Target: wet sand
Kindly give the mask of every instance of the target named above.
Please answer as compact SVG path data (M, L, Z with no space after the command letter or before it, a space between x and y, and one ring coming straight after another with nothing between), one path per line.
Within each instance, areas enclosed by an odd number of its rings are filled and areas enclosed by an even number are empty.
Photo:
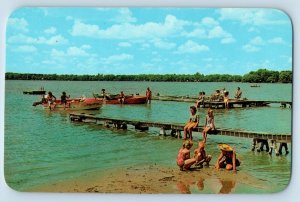
M43 192L85 192L108 193L144 193L148 194L171 193L181 193L185 194L196 193L214 193L218 194L239 193L266 193L270 192L269 185L265 182L247 174L242 171L240 171L236 174L230 171L221 170L217 172L212 166L199 169L195 169L191 171L181 171L176 167L166 167L155 165L148 165L148 166L120 168L100 173L96 172L86 174L78 178L62 182L53 183L49 185L45 185L34 188L28 191Z

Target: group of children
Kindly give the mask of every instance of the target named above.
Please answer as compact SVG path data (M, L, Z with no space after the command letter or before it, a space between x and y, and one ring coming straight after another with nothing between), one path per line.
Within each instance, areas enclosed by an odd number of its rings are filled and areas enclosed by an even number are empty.
M189 170L193 165L197 168L202 168L204 163L208 166L209 166L209 164L212 159L212 155L207 155L205 149L205 144L202 140L198 143L198 147L194 150L194 155L192 158L190 155L190 150L193 146L193 142L190 140L184 140L183 144L178 153L176 161L181 171L185 170ZM233 170L233 172L236 172L236 167L240 166L240 162L236 157L236 153L234 149L230 146L227 144L219 144L218 146L221 151L219 156L215 164L215 169L218 170L221 168L225 168L227 170Z
M192 135L192 131L199 126L200 117L195 106L190 106L190 111L191 115L189 119L184 128L184 140L183 144L178 153L177 158L177 164L180 168L180 170L188 170L193 164L197 167L202 167L205 162L209 167L209 163L213 157L211 155L207 155L205 150L205 146L207 139L207 132L215 130L214 117L212 108L207 110L207 114L205 118L205 123L202 130L203 140L198 143L198 147L194 151L194 155L191 159L190 154L190 150L193 145L192 139L193 139ZM225 168L228 170L232 170L236 173L236 167L240 165L240 161L236 157L236 152L232 147L227 144L219 144L219 149L220 147L221 152L216 162L215 167L217 170L221 168ZM189 141L187 139L189 135Z

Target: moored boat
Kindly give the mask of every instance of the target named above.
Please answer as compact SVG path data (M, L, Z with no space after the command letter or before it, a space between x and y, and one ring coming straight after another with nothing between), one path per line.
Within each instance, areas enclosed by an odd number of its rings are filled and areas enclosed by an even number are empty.
M125 96L124 103L122 104L145 104L147 100L146 96L132 95L128 96ZM101 103L110 104L120 104L120 100L118 95L114 96L110 96L110 99L109 97L105 98L102 97L97 94L93 94L95 98L101 102Z
M68 99L66 104L62 103L61 102L60 100L56 100L51 106L49 106L48 103L42 103L43 108L46 110L50 110L50 107L51 107L51 110L58 111L62 111L67 110L65 111L72 110L96 110L101 108L102 104L100 101L94 98L90 98L82 99L76 98L74 99Z
M46 91L44 90L31 90L29 91L23 91L23 94L36 95L45 95Z

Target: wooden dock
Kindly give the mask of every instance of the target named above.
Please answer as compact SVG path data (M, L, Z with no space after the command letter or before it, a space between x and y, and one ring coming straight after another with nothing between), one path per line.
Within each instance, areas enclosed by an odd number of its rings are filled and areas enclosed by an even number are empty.
M269 101L253 100L239 99L241 100L234 99L230 99L228 105L229 103L229 108L233 108L240 107L244 108L247 107L259 107L268 106L271 104L279 104L281 108L282 107L284 108L288 107L291 108L292 106L292 102L290 101ZM197 101L197 97L180 96L154 96L153 95L152 100L166 101L181 102L187 102L194 103ZM221 108L225 108L225 103L222 101L216 101L204 100L200 105L200 107L205 108L213 108L217 109Z
M114 127L120 129L127 129L127 125L131 125L135 127L135 129L141 130L143 131L147 130L151 127L160 128L160 134L165 136L168 129L170 131L170 135L174 137L181 138L181 131L183 131L184 126L183 124L165 123L148 121L128 120L112 118L104 117L98 117L94 115L82 113L71 113L69 116L70 120L74 122L78 122L89 123L93 124L102 125L106 127ZM271 148L275 148L276 153L281 153L277 150L277 143L280 143L280 148L283 144L285 146L286 144L291 142L291 134L276 134L264 133L245 131L236 130L224 128L218 128L210 134L219 135L231 136L241 138L249 138L253 139L253 150L257 149L257 151L261 150L265 145L268 149L271 143ZM202 132L204 126L200 126L196 128L193 130L197 132Z

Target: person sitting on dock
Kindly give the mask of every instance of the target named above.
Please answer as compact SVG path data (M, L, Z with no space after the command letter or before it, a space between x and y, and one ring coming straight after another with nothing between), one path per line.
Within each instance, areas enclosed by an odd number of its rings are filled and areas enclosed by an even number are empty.
M203 93L205 92L199 92L198 100L196 102L196 108L200 108L201 105L203 105L204 99L204 94Z
M221 90L216 90L216 92L211 95L211 101L220 101L221 96L220 91Z
M184 140L182 147L178 152L177 158L176 160L177 164L180 168L181 171L190 169L190 168L196 161L196 159L192 158L190 158L190 149L192 148L193 144L194 143L190 140L186 140L185 142Z
M242 94L242 90L241 92L240 87L238 87L235 93L235 98L239 100L240 99L241 99Z
M219 156L215 165L215 167L218 171L220 168L224 168L227 170L233 170L236 174L236 167L240 166L240 162L236 157L236 152L232 147L227 144L220 144L218 145L221 151L221 153Z
M229 108L229 93L230 92L226 91L224 93L224 106L225 108Z
M215 130L214 117L213 112L214 111L209 108L207 112L207 113L204 126L203 133L202 131L203 137L203 142L206 143L207 138L207 134L210 130L211 131Z
M119 99L120 104L124 104L125 100L125 95L123 91L121 91L119 95L118 101Z
M52 108L56 107L55 106L56 97L53 95L51 91L49 91L46 97L46 99L48 103L49 109L52 110ZM54 105L53 107L51 106Z
M190 109L191 115L189 120L186 124L184 128L184 140L188 139L187 138L187 134L189 134L190 141L191 139L192 141L192 130L197 127L198 127L199 121L199 115L197 114L197 110L195 106L190 106Z
M211 155L206 155L205 147L205 143L202 141L201 140L198 144L198 146L194 151L194 157L196 160L196 162L195 166L198 167L198 166L202 167L204 162L207 166L209 166L209 162L211 161L212 157Z
M71 98L70 97L70 96L71 95L67 96L65 91L63 91L61 97L61 104L64 104L64 110L66 108L67 104L67 99Z
M146 91L146 103L149 104L147 103L151 104L152 94L152 90L151 92L150 87L148 87Z

